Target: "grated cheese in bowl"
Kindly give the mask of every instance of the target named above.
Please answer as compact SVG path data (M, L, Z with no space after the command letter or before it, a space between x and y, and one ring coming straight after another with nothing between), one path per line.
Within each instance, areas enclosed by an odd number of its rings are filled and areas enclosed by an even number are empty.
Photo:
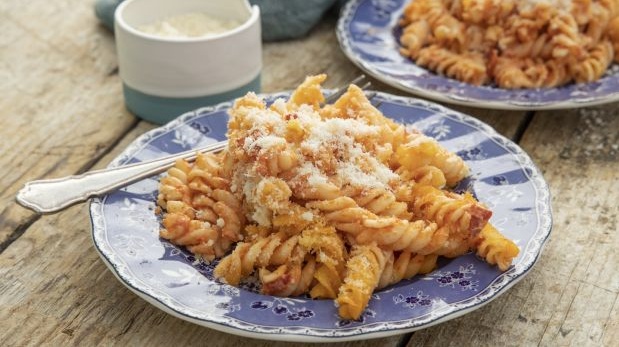
M243 24L237 20L217 18L206 13L196 12L184 14L166 17L150 24L138 26L136 29L142 32L162 37L175 38L191 38L212 36L229 31Z

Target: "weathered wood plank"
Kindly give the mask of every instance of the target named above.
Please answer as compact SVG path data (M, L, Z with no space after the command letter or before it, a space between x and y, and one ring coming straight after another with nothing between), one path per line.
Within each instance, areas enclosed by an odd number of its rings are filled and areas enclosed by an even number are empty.
M619 226L619 192L616 188L619 183L618 167L619 161L619 119L616 115L618 104L592 108L538 113L525 133L521 145L531 156L544 173L553 194L554 227L552 235L538 264L526 278L497 300L473 313L429 329L415 333L410 341L410 346L426 345L437 346L452 345L458 341L473 345L536 345L611 346L617 344L619 319L617 304L619 289L619 273L615 270L619 260Z
M619 319L616 317L619 317L619 294L615 300L614 304L607 321L604 326L604 331L602 340L605 346L611 346L619 340Z
M55 177L75 173L90 165L93 160L109 149L112 144L137 122L124 108L118 76L108 74L115 66L114 42L111 34L94 24L91 4L77 1L48 3L40 1L25 3L3 1L0 11L0 90L3 96L0 100L0 139L0 167L4 168L0 174L0 245L19 229L24 227L37 216L14 203L14 195L26 181L44 177Z
M602 338L609 325L618 325L619 315L612 315L612 309L619 292L619 273L615 270L619 260L619 234L619 190L613 188L619 184L617 165L619 161L619 119L616 115L618 104L612 104L607 106L557 113L544 113L535 119L530 132L524 133L523 146L534 158L538 158L551 185L555 218L554 234L549 243L541 267L565 280L566 288L561 294L545 304L558 306L546 326L541 341L545 344L596 345L603 342ZM536 290L544 290L542 285Z

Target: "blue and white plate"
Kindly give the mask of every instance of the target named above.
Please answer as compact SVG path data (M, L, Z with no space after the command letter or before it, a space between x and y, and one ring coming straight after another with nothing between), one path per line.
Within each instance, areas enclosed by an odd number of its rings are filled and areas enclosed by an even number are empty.
M375 293L360 321L339 320L333 300L312 300L304 297L280 298L259 294L254 283L246 283L241 289L213 281L213 266L197 261L190 253L158 237L161 222L154 213L159 177L145 179L102 198L93 200L90 206L94 243L102 258L121 282L138 295L157 307L180 318L214 329L255 338L296 341L334 341L364 339L399 334L423 328L457 317L480 307L507 290L529 272L539 256L551 229L551 213L548 188L540 172L520 148L485 124L473 118L432 103L416 99L378 93L373 100L379 102L381 111L398 122L413 125L461 156L471 168L472 176L460 184L460 190L472 190L480 200L493 210L492 223L519 245L521 252L508 271L502 272L471 254L450 260L441 260L437 269L432 273L405 281ZM185 114L173 122L142 135L111 163L111 167L147 160L225 140L228 117L226 111L231 106L229 102ZM268 96L272 99L289 95L281 93Z
M381 81L392 86L423 97L449 103L485 108L523 110L559 109L590 106L619 100L619 67L614 64L603 77L597 81L585 84L571 84L557 88L512 90L488 86L476 86L438 75L414 64L411 60L399 54L399 37L402 31L397 24L405 6L410 0L350 0L341 13L336 32L342 50L354 63L369 74Z

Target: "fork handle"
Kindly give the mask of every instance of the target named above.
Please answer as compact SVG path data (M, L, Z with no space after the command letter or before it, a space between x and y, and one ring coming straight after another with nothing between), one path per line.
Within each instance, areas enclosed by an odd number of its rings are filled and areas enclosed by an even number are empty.
M145 178L162 172L173 166L177 159L194 160L199 152L215 152L224 149L227 145L227 141L223 141L199 149L195 149L148 161L123 166L92 171L83 174L54 179L38 180L26 183L16 196L17 202L23 206L40 213L54 213L74 204L85 201L90 198L100 196Z

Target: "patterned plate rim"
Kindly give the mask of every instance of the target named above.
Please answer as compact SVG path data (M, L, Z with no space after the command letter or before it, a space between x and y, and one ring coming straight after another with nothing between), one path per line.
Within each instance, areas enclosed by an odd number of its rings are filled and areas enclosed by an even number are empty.
M470 106L481 108L504 110L552 110L594 106L619 101L619 91L612 92L598 97L573 97L569 99L558 101L530 101L530 102L518 100L508 101L499 101L459 95L446 95L414 85L408 85L405 81L388 76L382 73L354 52L346 29L351 22L357 9L363 2L369 0L349 0L340 12L340 16L336 28L336 35L341 49L350 60L361 69L378 80L388 85L421 97L457 105Z
M460 316L485 305L519 281L530 271L538 259L551 231L552 219L549 188L540 171L525 152L517 145L510 140L496 132L492 127L472 117L437 104L416 98L397 96L377 91L376 100L382 100L410 107L418 107L427 109L466 124L485 134L490 139L516 157L518 163L532 183L536 194L535 203L538 219L538 227L525 247L520 261L499 276L483 290L472 297L449 305L440 312L432 312L421 318L387 322L377 322L359 327L326 329L299 326L285 327L261 326L223 315L212 315L201 317L180 307L171 296L158 291L135 277L129 268L115 252L106 240L106 227L103 213L106 197L92 199L90 206L90 211L93 242L97 251L105 263L122 284L139 296L160 309L179 318L213 329L237 335L254 338L300 342L348 341L353 340L384 337L419 330ZM129 160L153 140L187 123L195 118L206 116L231 107L232 101L202 108L184 114L167 124L147 132L136 139L107 166L114 167L121 165ZM289 96L289 92L262 95L274 98Z

